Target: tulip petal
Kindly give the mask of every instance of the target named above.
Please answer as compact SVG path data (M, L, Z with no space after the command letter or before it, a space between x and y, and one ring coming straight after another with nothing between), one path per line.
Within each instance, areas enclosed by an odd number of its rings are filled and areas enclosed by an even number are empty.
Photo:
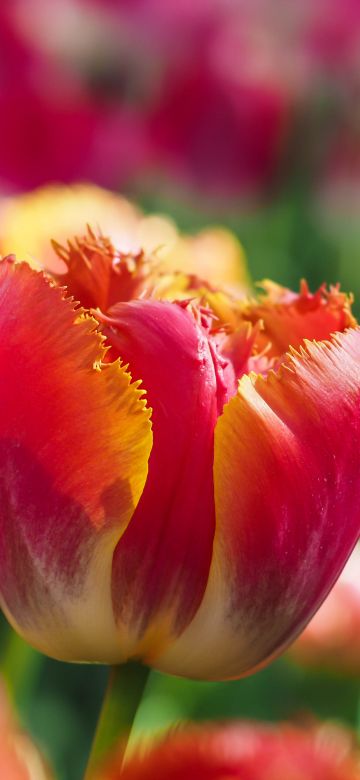
M262 285L266 292L257 302L250 302L243 307L242 316L253 323L262 321L263 329L258 333L257 345L259 352L266 348L268 357L279 357L286 353L290 344L297 349L305 338L320 340L327 339L334 332L344 330L355 325L356 321L351 312L352 297L342 293L338 287L331 287L329 292L323 284L315 294L310 293L307 283L302 280L299 293L295 293L266 279Z
M96 235L88 225L87 234L81 237L76 237L65 247L53 240L52 245L59 259L63 262L66 272L52 274L59 284L66 285L68 292L86 308L99 308L104 311L118 301L124 301L138 297L144 292L150 271L149 260L141 249L136 252L125 252L115 249L110 239L100 234Z
M161 247L159 255L163 262L161 269L169 273L180 271L185 274L194 275L206 280L215 287L228 287L244 294L249 287L245 254L243 248L237 238L228 229L217 227L210 227L193 236L178 236L171 246L165 244L163 236L164 228L160 229L157 245ZM151 218L147 217L148 223Z
M95 320L84 315L64 293L26 265L16 265L5 259L0 265L0 342L1 364L0 401L3 412L0 419L0 588L2 605L11 622L36 646L57 657L99 660L116 651L116 628L111 607L111 568L112 554L134 511L146 480L151 441L149 414L137 384L119 363L101 364L106 351Z
M178 634L192 618L199 605L205 589L211 560L215 523L213 477L213 436L217 417L228 397L224 375L226 363L217 353L215 344L202 324L187 306L163 301L141 300L116 305L110 318L103 318L107 338L126 360L134 377L143 379L153 411L154 444L149 463L149 477L140 501L129 526L116 549L113 562L113 592L114 608L120 624L131 626L137 652L143 652L145 646L163 644L170 635Z
M308 342L299 354L294 351L278 374L270 373L267 379L248 375L241 380L238 393L225 408L216 426L214 471L215 479L216 527L213 559L207 590L197 615L185 633L163 657L154 660L159 669L208 678L229 678L248 673L272 658L296 637L323 601L336 580L359 536L360 522L360 329L352 329L324 343Z

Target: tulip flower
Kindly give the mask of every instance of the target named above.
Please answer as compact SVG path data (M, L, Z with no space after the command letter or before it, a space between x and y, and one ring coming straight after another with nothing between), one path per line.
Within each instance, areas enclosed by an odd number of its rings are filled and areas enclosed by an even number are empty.
M334 588L316 615L291 649L289 656L302 665L317 668L326 668L334 672L357 675L360 671L360 586L359 582L360 560L360 548L358 545L354 551Z
M276 726L247 722L237 722L226 725L195 726L175 730L143 750L138 748L122 769L115 758L110 765L96 776L96 780L181 780L192 778L199 780L221 780L225 778L243 780L359 780L360 759L350 734L344 730L330 725L321 725L311 728L298 728L284 724Z
M146 287L143 257L115 254L104 237L96 242L72 241L66 250L57 247L68 273L52 279L8 257L0 263L1 335L0 430L1 434L0 585L1 604L12 625L34 646L59 659L116 663L135 658L164 671L196 678L225 679L251 672L281 652L305 626L333 586L359 536L360 446L360 332L350 312L350 300L336 288L311 294L304 283L299 294L270 285L259 301L236 301L222 293L235 324L222 322L215 312L219 294L208 289L208 300L159 301Z
M135 178L147 155L147 145L138 115L122 100L116 106L103 95L96 95L88 88L78 61L73 68L56 50L56 38L66 14L63 4L53 3L50 15L48 3L17 2L2 4L0 10L0 40L2 55L0 106L2 116L1 143L6 151L0 159L0 176L1 192L25 191L50 181L92 180L109 187Z
M138 207L119 195L92 185L77 184L72 187L57 185L43 187L33 192L4 199L0 207L0 246L3 254L15 252L18 257L52 271L59 270L59 263L52 250L50 241L54 237L61 242L65 242L68 236L80 234L88 223L101 226L103 231L121 251L137 253L142 249L147 253L155 253L159 270L166 272L180 271L202 277L215 286L220 284L241 293L245 293L249 286L245 253L240 243L230 231L219 227L209 227L194 236L181 234L172 220L168 217L156 214L144 215Z
M200 190L209 203L225 197L265 196L283 181L295 178L292 149L303 162L312 178L318 178L319 170L327 162L335 137L352 139L358 151L357 125L352 108L357 89L360 18L358 0L304 0L300 8L286 5L275 14L270 0L237 3L199 2L195 3L157 0L119 2L99 0L52 0L18 0L5 4L0 13L0 34L3 57L0 103L2 115L1 145L7 150L0 160L0 181L8 191L26 189L51 180L73 181L79 178L118 188L121 183L144 190L151 179L178 186ZM327 122L319 122L328 101L330 90L332 107ZM298 139L306 132L306 142L299 147Z
M287 140L289 117L289 99L279 82L270 83L249 77L243 79L239 73L232 78L226 72L217 73L213 63L204 62L203 50L199 49L196 55L180 73L170 71L162 93L149 118L149 133L154 150L154 155L159 171L186 185L190 184L198 190L219 198L219 194L226 197L263 191L273 182L281 163L281 154Z

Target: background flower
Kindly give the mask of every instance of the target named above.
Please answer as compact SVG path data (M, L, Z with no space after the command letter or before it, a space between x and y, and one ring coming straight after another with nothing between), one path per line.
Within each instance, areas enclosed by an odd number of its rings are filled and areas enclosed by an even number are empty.
M122 771L115 758L112 766L99 773L99 780L116 780L121 777L125 780L184 780L188 777L196 777L202 780L221 780L225 777L247 780L310 780L356 780L359 775L359 757L352 745L352 735L331 725L320 725L305 729L283 724L274 729L261 723L236 723L216 726L181 728L170 733L146 746L136 748Z
M27 735L21 730L14 719L6 694L4 685L2 681L0 691L0 768L1 776L9 780L51 780L50 770L48 771L38 751Z
M234 234L223 227L210 226L193 235L181 234L174 220L161 214L144 214L141 209L132 202L114 193L94 186L77 184L71 187L59 186L44 187L27 194L4 198L0 207L0 247L3 255L14 253L20 259L48 269L59 269L59 258L55 255L51 242L65 243L70 236L82 235L88 224L100 229L124 254L142 251L156 255L157 271L168 272L180 271L186 274L193 274L205 279L214 286L221 286L240 294L245 293L249 286L247 266L244 250Z
M358 546L354 551L338 582L316 616L291 649L291 657L301 664L308 665L313 668L324 667L331 669L336 673L343 673L355 676L359 674L360 656L359 648L360 636L359 626L360 616L360 591L359 578L360 552Z
M299 9L290 8L282 0L232 3L200 2L195 9L187 2L180 8L173 2L100 3L95 0L55 0L50 9L45 0L18 0L2 12L2 31L5 45L18 46L16 69L8 62L2 98L4 119L1 141L8 151L3 160L2 180L5 187L30 187L52 179L66 181L87 177L105 186L126 186L151 180L159 190L159 173L167 184L202 192L202 197L219 202L221 197L262 196L305 169L310 177L316 177L333 155L340 136L356 139L353 102L357 95L360 30L359 10L355 1L322 0L316 6L306 1ZM21 132L26 123L27 135Z

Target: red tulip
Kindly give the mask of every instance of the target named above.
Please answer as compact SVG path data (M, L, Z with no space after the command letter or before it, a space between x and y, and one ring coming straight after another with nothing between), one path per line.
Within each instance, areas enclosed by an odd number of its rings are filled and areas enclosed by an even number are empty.
M198 300L173 302L146 297L147 275L141 277L138 299L129 300L129 274L135 286L139 266L134 258L114 253L103 238L95 248L84 243L81 253L72 244L66 256L68 293L82 299L92 277L92 295L83 302L94 309L92 316L40 273L6 259L0 265L1 334L0 445L0 589L2 605L12 624L35 646L60 659L117 662L134 657L165 671L202 678L231 678L247 673L281 652L304 627L329 592L360 535L360 446L360 332L351 316L348 299L336 289L311 294L304 285L299 295L273 286L260 302L244 304L201 286L208 308ZM220 309L234 318L226 327L215 315ZM264 349L264 338L268 339L269 357Z
M176 730L156 742L149 748L135 753L121 770L116 758L112 765L97 776L97 780L173 780L187 780L191 778L198 780L317 780L358 780L360 770L359 755L352 747L351 736L346 732L331 726L320 726L310 729L295 728L289 725L272 726L256 723L244 722L225 725L202 726Z

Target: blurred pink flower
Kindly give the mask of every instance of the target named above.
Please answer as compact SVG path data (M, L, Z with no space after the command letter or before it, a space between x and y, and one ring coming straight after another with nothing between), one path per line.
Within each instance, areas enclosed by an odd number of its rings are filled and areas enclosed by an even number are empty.
M136 169L142 160L142 150L145 146L137 116L126 106L109 106L99 97L95 100L77 73L67 68L29 38L22 34L15 11L16 2L12 8L0 9L0 43L2 54L2 65L0 77L0 110L1 114L0 137L2 152L0 159L0 186L2 190L30 189L47 181L69 182L80 179L89 179L101 184L119 186L132 172L136 160Z
M212 69L211 64L198 57L179 73L170 74L164 86L163 91L149 118L149 133L157 168L169 172L180 182L189 182L211 195L232 194L262 188L267 185L278 170L287 120L287 102L278 85L264 84L229 77Z
M314 63L319 63L333 73L337 70L344 73L348 67L353 70L354 66L359 65L360 57L360 5L358 0L317 0L317 4L307 0L307 22L304 33L303 44L307 54L312 57Z
M120 760L115 759L110 766L96 774L96 780L164 780L223 780L231 778L241 780L359 780L359 758L354 748L351 734L342 729L327 725L310 728L298 728L288 725L271 726L259 723L239 722L223 725L194 726L173 731L141 750L137 749L122 769Z
M353 106L359 89L360 38L360 6L357 0L305 0L301 5L279 0L241 0L237 2L174 0L52 0L15 0L0 16L0 40L3 52L12 49L5 63L0 103L2 111L0 185L7 188L28 188L51 180L70 181L81 178L115 188L128 183L159 187L159 173L165 182L200 190L204 197L261 195L295 172L293 166L303 168L303 156L318 176L318 167L327 162L327 148L345 125L355 123Z
M313 619L290 650L290 656L302 665L329 669L333 671L358 675L360 671L360 583L359 579L360 567L360 544L355 549L339 580L322 606Z

